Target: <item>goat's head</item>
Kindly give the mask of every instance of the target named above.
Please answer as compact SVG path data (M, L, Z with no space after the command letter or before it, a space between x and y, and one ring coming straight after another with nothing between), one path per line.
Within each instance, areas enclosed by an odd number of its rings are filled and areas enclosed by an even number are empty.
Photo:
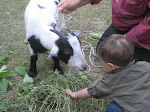
M69 32L65 34L54 29L49 30L57 34L60 38L61 39L57 40L55 45L52 49L50 53L49 58L54 56L58 56L59 58L60 59L65 63L70 66L75 67L82 71L85 70L87 65L82 52L81 50L81 46L79 38L78 39L79 35L84 31L82 30L78 31L74 33L69 30Z

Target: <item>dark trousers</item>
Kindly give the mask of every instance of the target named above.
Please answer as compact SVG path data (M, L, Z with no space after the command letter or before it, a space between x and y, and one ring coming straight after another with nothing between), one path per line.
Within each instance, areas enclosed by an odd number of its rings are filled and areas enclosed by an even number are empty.
M133 58L135 59L135 62L140 61L145 61L150 62L150 50L145 49L143 48L139 48L135 46L134 54ZM101 42L106 38L113 34L123 34L123 35L127 33L129 31L121 31L115 28L113 24L111 24L104 33L97 44L96 50L97 52L97 49Z
M115 102L111 102L111 104L110 102L106 109L106 112L124 112L122 108L117 104Z

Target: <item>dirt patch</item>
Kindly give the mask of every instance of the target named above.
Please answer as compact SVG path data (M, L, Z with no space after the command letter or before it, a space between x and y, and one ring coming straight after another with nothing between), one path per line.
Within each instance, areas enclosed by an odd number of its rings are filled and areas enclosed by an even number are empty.
M0 42L0 48L2 48L2 44Z

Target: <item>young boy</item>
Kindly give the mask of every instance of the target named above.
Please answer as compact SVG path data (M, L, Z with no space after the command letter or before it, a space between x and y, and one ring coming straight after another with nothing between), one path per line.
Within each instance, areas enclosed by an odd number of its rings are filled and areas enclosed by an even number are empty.
M114 101L107 106L106 112L149 112L150 110L150 63L142 61L140 62L134 63L132 60L134 50L134 46L133 43L122 35L118 34L113 34L102 42L98 49L97 53L98 57L102 64L104 70L107 74L102 77L99 81L93 84L89 85L89 87L75 92L70 91L72 90L66 89L66 93L70 95L71 97L75 99L84 98L88 98L92 97L97 98L110 98Z

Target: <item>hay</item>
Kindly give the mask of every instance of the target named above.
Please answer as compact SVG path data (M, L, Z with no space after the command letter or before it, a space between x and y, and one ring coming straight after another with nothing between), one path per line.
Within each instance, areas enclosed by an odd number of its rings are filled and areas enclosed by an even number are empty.
M84 88L88 86L91 82L92 81L88 79L91 77L91 74L80 74L78 75L74 74L66 76L66 77L56 73L52 72L50 72L48 76L43 80L39 83L41 84L37 86L32 89L26 96L26 101L30 111L33 112L102 112L105 110L104 108L107 102L104 100L97 100L93 98L85 100L81 99L79 100L75 100L65 93L65 89L67 88L73 90L71 91L76 91Z

